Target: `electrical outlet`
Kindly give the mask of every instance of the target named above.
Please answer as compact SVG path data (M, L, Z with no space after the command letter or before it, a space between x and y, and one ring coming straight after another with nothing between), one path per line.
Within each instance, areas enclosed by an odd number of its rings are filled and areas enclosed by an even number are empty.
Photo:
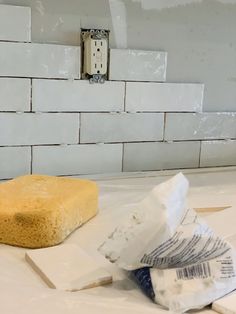
M82 30L81 34L82 58L82 66L83 64L82 73L82 78L86 79L90 79L90 82L98 82L103 83L107 79L108 67L108 55L109 31L105 30L99 30Z
M107 72L107 44L107 40L103 39L98 40L96 39L92 39L91 37L87 37L89 38L85 41L85 53L86 51L85 57L86 61L85 66L85 70L89 75L100 74L105 75Z

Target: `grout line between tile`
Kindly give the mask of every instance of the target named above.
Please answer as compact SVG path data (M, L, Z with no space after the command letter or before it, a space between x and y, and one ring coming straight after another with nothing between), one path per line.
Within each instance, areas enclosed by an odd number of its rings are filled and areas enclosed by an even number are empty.
M106 145L136 143L136 144L151 143L186 143L207 142L224 142L228 140L228 141L236 142L235 138L231 139L227 139L227 140L223 139L219 139L203 140L199 139L195 140L169 140L163 141L162 139L153 141L148 140L144 141L130 141L110 142L90 142L70 143L51 143L31 144L12 144L0 145L0 148L9 147L26 147L33 146L31 147L38 146L65 146L88 145L99 145L101 144Z
M124 113L127 109L126 106L126 102L127 88L127 82L125 82L124 95L124 105L123 103Z
M30 149L31 158L30 163L30 174L34 173L33 172L33 146L31 146Z
M168 113L164 113L164 119L163 132L163 141L165 141L166 126L167 114Z
M30 82L30 112L32 112L32 91L33 85L32 87L33 83L33 79L31 77Z
M201 157L202 145L202 141L200 141L200 145L199 154L199 162L198 166L200 169L201 165Z
M78 136L78 144L82 143L81 142L81 115L79 112L79 117L78 118L79 122L78 120L79 125Z

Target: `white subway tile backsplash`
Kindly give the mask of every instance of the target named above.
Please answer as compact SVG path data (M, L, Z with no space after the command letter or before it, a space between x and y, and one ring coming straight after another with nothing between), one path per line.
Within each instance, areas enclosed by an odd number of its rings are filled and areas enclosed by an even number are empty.
M202 142L200 162L200 166L202 167L223 166L231 166L236 165L236 141L234 140L228 140L226 141L222 140L220 141L206 141Z
M40 114L30 113L23 113L19 114L15 113L0 113L0 146L23 145L53 144L70 143L77 143L79 135L79 115L70 113L44 113Z
M31 84L30 79L5 78L0 78L0 111L29 111L30 109L30 104Z
M219 139L236 138L236 113L193 113L195 114L187 113L167 113L166 117L165 136L165 140L188 140L211 139Z
M25 43L20 43L0 42L0 76L19 77L27 77L60 78L80 78L80 47L47 44Z
M99 111L124 111L124 103L125 83L121 82L110 82L108 81L103 84L91 84L86 80L66 80L68 81L60 80L45 80L35 79L33 82L33 93L32 95L33 99L32 103L34 111Z
M127 82L126 91L126 111L142 111L181 112L202 112L204 85L200 84L170 83L154 83L132 82Z
M112 80L137 81L157 81L161 82L166 80L167 56L167 52L147 51L142 50L120 49L110 49L110 54L109 79Z
M105 113L81 113L81 125L80 142L83 143L112 142L145 141L153 141L162 140L163 138L164 114L160 113L142 113L138 114L124 113L118 113L113 114Z
M56 146L39 146L33 147L33 173L41 173L53 175L63 175L86 174L101 173L116 172L120 172L122 168L122 144L95 144L93 145L78 145Z
M0 179L4 179L13 178L17 176L26 174L30 173L31 159L31 148L29 147L0 147Z
M0 40L10 41L29 42L31 41L31 8L29 7L16 6L6 5L0 5Z
M179 142L167 143L163 142L151 143L128 143L124 144L124 162L123 171L141 171L169 169L188 168L195 168L199 166L200 142L194 141L196 142Z

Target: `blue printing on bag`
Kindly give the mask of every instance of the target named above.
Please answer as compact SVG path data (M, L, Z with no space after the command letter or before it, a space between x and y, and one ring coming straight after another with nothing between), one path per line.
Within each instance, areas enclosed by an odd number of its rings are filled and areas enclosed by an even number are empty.
M153 300L154 300L155 296L151 279L149 267L146 267L142 268L132 271L132 273L136 281L142 290L147 296Z

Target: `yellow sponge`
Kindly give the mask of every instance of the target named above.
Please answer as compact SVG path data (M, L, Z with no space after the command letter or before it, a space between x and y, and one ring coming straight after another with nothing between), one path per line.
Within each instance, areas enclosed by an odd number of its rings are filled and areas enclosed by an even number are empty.
M26 175L0 184L0 242L7 244L31 248L39 248L51 246L58 244L64 240L71 232L97 214L98 203L98 191L96 183L88 180L65 178L60 178L51 176L37 175Z

